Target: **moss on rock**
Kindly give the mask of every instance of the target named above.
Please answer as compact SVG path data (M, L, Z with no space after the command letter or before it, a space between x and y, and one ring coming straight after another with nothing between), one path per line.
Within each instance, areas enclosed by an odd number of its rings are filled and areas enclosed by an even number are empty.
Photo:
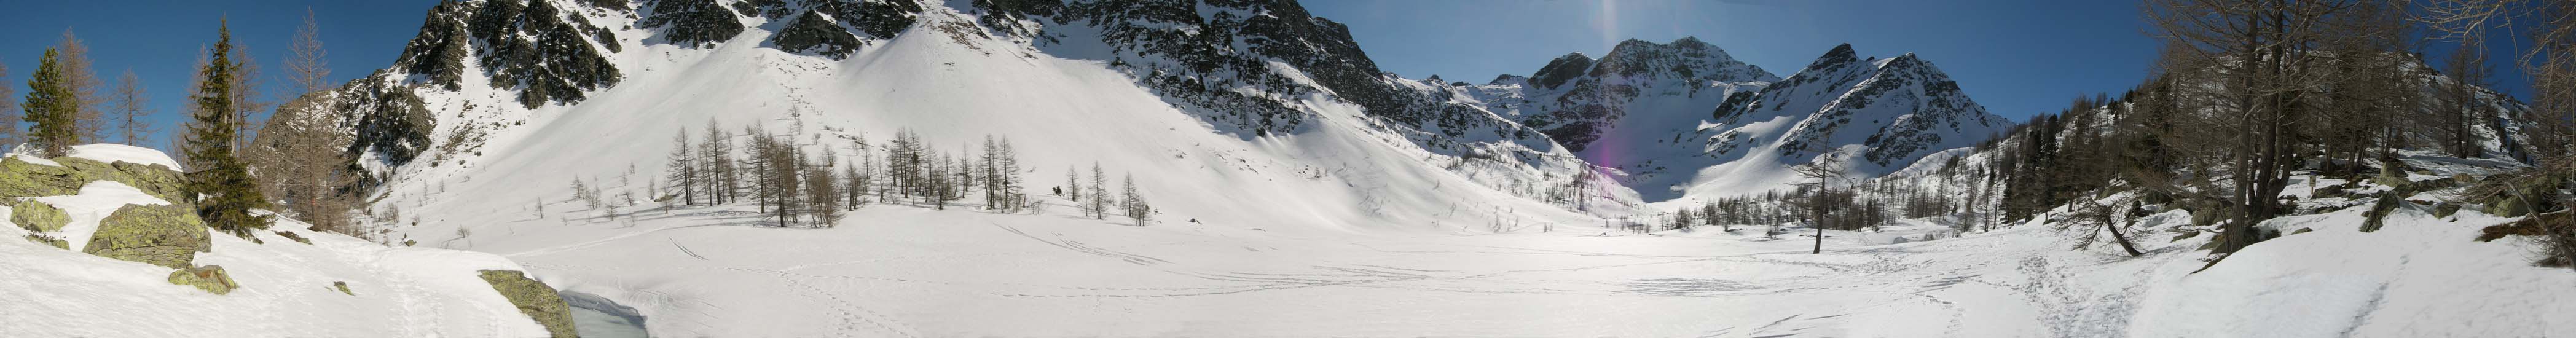
M554 337L578 337L571 320L570 308L555 290L541 282L526 277L520 271L496 270L482 270L479 275L521 311L543 326Z
M180 269L172 272L168 278L168 282L175 285L190 286L219 295L227 294L231 291L239 287L228 275L222 267L210 265L209 266Z
M64 240L41 234L30 234L24 237L31 242L48 245L63 249L68 249L68 242Z
M69 223L69 217L67 213L47 203L39 201L24 201L13 207L11 221L30 231L41 232L57 231Z
M104 180L126 184L157 198L167 201L177 202L184 201L178 198L185 195L183 179L180 173L174 169L159 164L146 165L120 161L112 163L103 163L93 160L70 157L60 157L52 160L75 170L81 177L81 182Z
M189 267L196 252L209 252L212 248L207 226L195 216L191 208L174 205L126 205L100 221L99 228L85 247L84 252L104 257L140 262L175 268Z
M125 162L103 163L93 160L69 157L51 159L56 165L35 164L13 156L0 161L0 205L10 205L18 202L16 198L77 194L80 188L89 182L102 180L122 183L136 188L154 197L173 202L185 202L178 197L185 196L183 175L174 168L156 164L148 165Z
M68 167L31 163L14 156L0 159L0 203L15 203L17 197L26 197L68 195L76 194L80 186L87 181L78 172Z

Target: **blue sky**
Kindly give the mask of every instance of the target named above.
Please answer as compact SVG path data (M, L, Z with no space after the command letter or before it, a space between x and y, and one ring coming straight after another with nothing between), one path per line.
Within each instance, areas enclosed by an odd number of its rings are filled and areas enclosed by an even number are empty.
M63 31L70 29L89 47L95 73L109 82L129 68L138 76L157 113L155 127L165 134L178 123L199 47L213 44L219 19L229 19L236 43L261 64L269 95L283 91L286 48L307 8L314 10L334 82L344 82L390 64L418 28L426 12L437 1L421 0L316 1L306 0L198 1L29 1L12 3L8 12L0 17L0 39L0 62L10 70L0 81L19 96L27 92L25 83L45 49L59 43ZM168 143L159 136L143 145L157 147ZM16 103L24 97L10 97Z
M1910 52L1928 60L1957 80L1970 97L1996 114L2016 118L2059 109L2077 95L2126 90L2145 77L2158 44L2142 33L2136 2L2039 0L2023 1L1866 1L1844 0L1794 1L1499 1L1425 0L1418 1L1312 2L1312 12L1349 25L1356 39L1382 69L1417 78L1439 73L1444 79L1482 83L1501 73L1528 75L1555 57L1574 51L1597 57L1627 38L1663 43L1683 37L1696 37L1726 50L1732 56L1786 78L1837 44L1849 43L1864 56L1890 57Z
M1991 112L2016 119L2057 109L2077 95L2124 91L2144 77L2157 43L2143 34L2136 3L2127 1L1975 0L1913 1L1889 0L1724 0L1716 1L1518 0L1305 1L1312 13L1349 25L1357 41L1382 69L1417 78L1438 74L1449 80L1481 83L1499 74L1529 74L1552 58L1571 52L1599 55L1626 38L1665 42L1690 35L1721 47L1735 57L1785 77L1838 43L1851 43L1861 54L1881 57L1913 52L1938 65ZM0 82L20 94L43 49L58 42L62 31L70 28L91 47L95 71L108 80L129 68L142 78L163 132L176 123L198 47L212 43L218 19L229 18L237 41L265 68L270 93L282 92L285 48L307 7L316 12L335 83L387 66L415 32L433 0L320 1L316 0L149 1L35 1L18 3L0 17L0 35L0 62L11 70ZM2498 66L2502 90L2520 96L2529 88L2509 65Z

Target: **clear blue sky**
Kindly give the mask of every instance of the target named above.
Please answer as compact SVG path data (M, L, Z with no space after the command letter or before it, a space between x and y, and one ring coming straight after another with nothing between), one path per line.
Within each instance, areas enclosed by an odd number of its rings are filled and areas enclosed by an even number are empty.
M70 29L89 47L95 73L108 82L129 68L139 77L157 114L155 127L164 135L182 118L179 107L183 104L199 48L214 43L218 21L229 18L236 43L261 64L268 95L283 91L286 48L308 7L315 12L334 82L344 82L388 65L416 32L434 0L321 1L317 0L224 0L192 1L147 0L143 1L15 1L0 19L0 38L0 62L10 70L0 83L10 87L13 94L25 95L25 83L45 49L58 43L63 31ZM142 146L160 147L168 143L158 135ZM21 103L23 96L6 98Z
M2015 118L2053 111L2075 96L2125 90L2143 78L2157 43L2143 34L2136 3L2127 1L1997 0L1790 0L1654 1L1567 0L1323 0L1305 2L1314 14L1348 24L1363 49L1385 70L1416 78L1437 74L1451 80L1481 83L1499 74L1529 74L1554 57L1574 51L1599 56L1618 42L1630 38L1664 42L1691 35L1723 48L1736 57L1785 77L1838 43L1850 43L1864 55L1889 56L1913 52L1937 64L1994 113ZM285 48L307 7L316 12L335 83L387 66L415 32L433 0L322 1L318 0L36 1L18 3L0 17L0 38L0 62L11 70L0 82L20 94L42 51L70 28L90 46L96 72L107 80L130 68L142 78L164 133L176 123L198 48L213 41L217 19L230 18L236 39L263 66L270 94L282 91ZM2529 87L2509 65L2499 65L2501 89L2521 97Z

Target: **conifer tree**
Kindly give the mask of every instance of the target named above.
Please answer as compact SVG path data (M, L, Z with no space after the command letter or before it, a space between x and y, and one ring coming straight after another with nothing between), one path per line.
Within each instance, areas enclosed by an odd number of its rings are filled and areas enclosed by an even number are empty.
M875 179L876 163L876 157L873 150L867 147L867 140L863 134L857 138L851 150L858 158L858 162L848 168L846 178L850 181L848 190L849 196L849 207L854 209L860 205L867 202L864 198L876 191L872 189Z
M821 227L833 227L842 216L842 193L837 185L838 181L827 165L809 164L804 168L803 190L806 194L804 206L811 222ZM831 157L824 157L820 163L830 163Z
M862 173L867 166L855 164L842 165L843 171L840 177L844 185L841 190L844 194L841 200L844 210L855 210L864 203L864 198L868 189L868 180ZM860 156L867 156L863 152Z
M1107 210L1110 203L1107 197L1106 182L1105 174L1096 161L1092 171L1092 180L1088 186L1091 190L1087 194L1093 197L1085 204L1091 216L1096 219L1105 219Z
M268 227L267 217L251 215L248 210L267 206L265 200L243 162L234 156L235 134L243 122L236 118L237 105L230 93L234 93L235 63L231 61L232 44L227 23L219 27L219 41L212 47L211 61L202 69L198 92L202 94L194 98L198 107L184 154L195 162L209 165L188 173L187 194L200 199L196 203L198 215L213 228L247 238L255 230Z
M1001 176L998 157L1000 152L998 144L993 136L988 134L985 138L982 148L977 169L982 175L982 186L984 187L986 208L992 210L1002 210L1002 191L1003 185L1000 181Z
M690 142L687 129L683 128L674 138L674 145L669 156L669 162L666 166L666 178L671 186L679 188L678 196L684 205L697 205L700 174L696 165L698 161L695 155L694 145Z
M106 98L101 92L104 82L93 70L87 47L69 28L62 33L61 39L54 48L59 51L57 62L63 80L79 103L79 110L69 117L72 129L83 140L101 140L106 138L103 121Z
M1064 186L1058 189L1059 195L1063 195L1069 200L1079 202L1081 193L1078 171L1073 167L1069 166L1065 176L1065 182Z
M1008 138L1000 139L998 148L1000 161L998 175L1001 177L997 180L1001 185L1000 189L1004 192L1004 202L1006 211L1016 212L1024 206L1026 198L1019 179L1020 163L1016 156L1016 152Z
M15 97L12 86L0 85L0 149L22 143L20 139L23 135L16 129L22 119L21 112L16 106L17 102L5 98ZM5 64L0 64L0 78L6 78L8 74L8 69Z
M1719 216L1719 208L1716 202L1704 202L1700 209L1700 215L1705 225L1717 226L1722 225ZM1726 230L1722 228L1721 231Z
M61 66L57 51L49 48L40 59L38 68L27 83L30 89L23 105L25 119L31 123L27 131L30 136L30 145L37 147L42 157L58 157L66 155L70 146L78 143L78 135L73 121L81 109L81 100Z
M914 177L920 182L920 196L930 202L930 209L948 209L948 155L942 155L936 150L930 150L930 147L920 147L922 154L917 162L922 166Z
M976 187L980 185L980 177L974 160L961 145L961 149L957 154L953 165L954 187L949 196L951 200L961 200Z
M142 119L153 114L152 109L148 107L148 97L134 72L129 69L123 72L111 97L114 128L121 144L142 145L152 131L152 127ZM5 96L6 92L0 92L0 96Z
M1136 188L1132 174L1128 174L1124 178L1121 202L1122 209L1126 215L1135 221L1137 225L1145 225L1150 221L1152 209Z
M733 202L736 195L736 176L729 135L714 121L710 119L705 128L706 139L702 141L696 154L699 161L698 169L704 172L700 190L712 204L724 204Z

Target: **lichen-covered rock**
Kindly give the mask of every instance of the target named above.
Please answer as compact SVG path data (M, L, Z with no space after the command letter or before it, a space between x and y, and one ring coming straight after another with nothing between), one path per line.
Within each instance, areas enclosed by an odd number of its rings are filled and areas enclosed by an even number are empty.
M176 169L156 164L148 165L125 162L103 163L93 160L69 157L51 159L56 165L30 163L15 157L0 160L0 204L13 204L21 197L72 195L89 182L102 180L122 183L136 188L148 194L166 201L183 202L179 197L185 196L182 176Z
M219 295L227 294L231 291L239 287L229 276L221 266L209 266L180 269L172 272L168 278L168 282L175 285L190 286Z
M545 327L553 337L578 337L571 320L570 308L555 290L541 282L526 277L520 271L494 270L482 270L479 275L521 311Z
M292 232L284 231L274 231L275 234L303 244L312 244L310 240Z
M13 207L11 221L30 231L39 232L46 232L57 231L69 223L69 217L67 213L47 203L39 201L24 201Z
M177 169L157 164L141 164L119 161L108 164L112 171L84 172L94 174L94 180L105 180L119 182L133 187L157 198L174 202L186 202L182 198L185 194L184 177ZM88 162L86 159L78 162Z
M100 226L82 251L99 256L175 268L184 268L189 266L197 252L210 252L211 244L207 226L188 207L173 205L126 205L100 221Z
M70 167L31 163L14 156L0 160L0 203L14 203L18 197L27 197L69 195L76 194L80 186L88 180Z
M25 238L32 242L48 245L63 249L68 249L68 242L64 240L40 234L28 234Z

